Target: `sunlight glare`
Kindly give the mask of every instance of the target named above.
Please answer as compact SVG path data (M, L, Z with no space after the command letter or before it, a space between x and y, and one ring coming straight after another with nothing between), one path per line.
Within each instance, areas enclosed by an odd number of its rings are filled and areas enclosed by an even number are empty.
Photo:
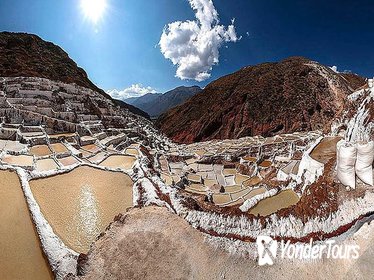
M95 24L102 18L105 11L107 7L107 0L81 0L81 1L80 5L84 15L87 19L91 20Z

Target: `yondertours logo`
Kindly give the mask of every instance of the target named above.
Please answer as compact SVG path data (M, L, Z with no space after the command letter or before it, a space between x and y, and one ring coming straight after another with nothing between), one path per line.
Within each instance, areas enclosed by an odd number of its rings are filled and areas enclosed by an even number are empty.
M258 236L256 241L258 252L258 263L260 266L267 265L273 265L277 258L286 259L320 259L324 256L329 259L358 259L359 255L359 245L337 244L335 240L329 240L323 243L313 244L313 239L311 239L309 243L305 244L301 243L296 244L292 244L290 240L286 241L285 240L277 241L268 236Z
M276 257L278 248L278 244L277 241L268 236L258 236L256 242L258 250L259 257L258 261L260 266L267 264L268 265L273 265Z

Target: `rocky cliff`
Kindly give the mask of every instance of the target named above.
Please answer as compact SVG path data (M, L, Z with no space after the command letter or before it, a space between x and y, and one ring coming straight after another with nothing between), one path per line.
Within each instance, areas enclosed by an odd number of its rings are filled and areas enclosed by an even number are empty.
M200 93L194 96L182 105L174 108L164 114L158 119L157 124L165 134L177 142L186 143L214 139L239 138L245 136L259 135L270 136L275 134L320 129L325 130L329 129L334 118L341 115L348 95L366 83L364 78L351 74L336 73L331 69L318 63L302 57L291 57L280 62L274 63L265 63L254 66L246 67L234 73L221 78L211 83Z

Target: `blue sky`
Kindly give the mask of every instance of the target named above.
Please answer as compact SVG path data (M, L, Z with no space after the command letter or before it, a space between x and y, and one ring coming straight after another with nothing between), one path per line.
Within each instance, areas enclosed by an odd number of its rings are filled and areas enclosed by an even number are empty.
M237 38L236 42L223 42L219 49L219 63L212 68L211 77L203 81L185 80L175 77L177 67L172 64L171 60L165 58L158 45L165 25L177 21L196 20L194 11L187 0L107 0L108 7L100 21L96 24L84 17L80 5L80 0L0 0L0 31L19 31L37 34L44 39L58 44L87 72L91 80L103 89L123 89L135 84L141 84L161 92L182 85L204 85L221 76L235 71L244 66L270 61L277 61L289 56L298 55L304 56L330 66L335 65L341 70L348 70L369 77L374 75L374 22L372 14L374 7L374 1L338 1L236 0L213 0L214 6L219 15L220 25L227 29L234 17Z

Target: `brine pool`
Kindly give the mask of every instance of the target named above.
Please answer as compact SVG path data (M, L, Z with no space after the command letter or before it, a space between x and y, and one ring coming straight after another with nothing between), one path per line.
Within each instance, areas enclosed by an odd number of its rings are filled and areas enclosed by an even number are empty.
M40 179L35 179L30 181L30 186L33 194L40 207L43 214L50 224L55 232L64 242L69 247L77 252L82 253L87 253L91 244L97 237L106 228L117 214L125 212L127 208L133 206L133 183L130 177L123 173L106 171L86 166L81 166L68 173L62 174Z
M105 160L100 163L100 166L112 168L119 168L127 170L132 168L136 160L136 157L132 156L124 155L112 155L108 157Z
M299 200L299 196L292 190L285 190L271 197L266 198L260 201L256 206L249 210L250 214L264 216L270 215L276 212L281 209L287 208L291 206L296 204Z
M28 209L17 174L14 172L0 170L0 248L1 252L0 259L0 279L25 279L25 275L29 279L54 279L48 263L42 251L40 242L29 213Z

